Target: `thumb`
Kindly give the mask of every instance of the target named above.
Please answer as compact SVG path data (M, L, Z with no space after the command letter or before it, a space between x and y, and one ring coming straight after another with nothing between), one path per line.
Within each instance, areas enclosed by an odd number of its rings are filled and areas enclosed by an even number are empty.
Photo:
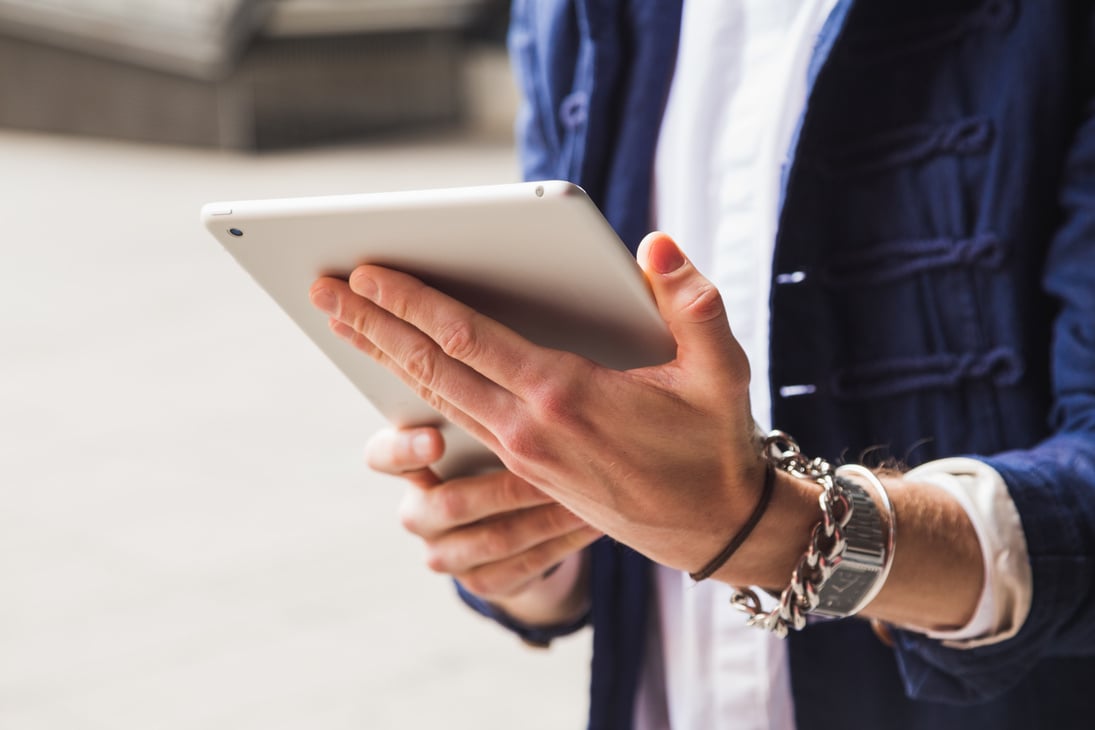
M748 379L748 365L743 352L732 334L723 302L717 288L694 267L670 236L661 232L652 232L645 237L639 246L637 258L649 281L658 307L678 345L678 361L688 368Z

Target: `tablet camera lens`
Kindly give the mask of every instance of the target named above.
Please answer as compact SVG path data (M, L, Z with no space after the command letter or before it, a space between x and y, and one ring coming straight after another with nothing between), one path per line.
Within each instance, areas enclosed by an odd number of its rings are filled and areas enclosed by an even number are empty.
M243 237L243 230L236 228L231 228L227 231L233 236L238 237Z

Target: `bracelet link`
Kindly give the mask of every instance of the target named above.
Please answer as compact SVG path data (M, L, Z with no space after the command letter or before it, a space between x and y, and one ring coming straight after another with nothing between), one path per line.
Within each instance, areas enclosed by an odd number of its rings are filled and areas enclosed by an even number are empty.
M885 489L875 475L860 465L844 465L835 470L822 458L806 459L791 435L772 430L763 441L763 453L771 465L795 476L817 482L823 488L818 500L822 515L812 531L809 546L794 568L789 584L780 595L778 608L764 612L759 597L752 589L735 588L730 600L731 605L747 614L747 624L769 630L784 638L790 630L800 630L805 627L807 613L836 618L854 615L871 602L881 588L892 564L895 530L892 507ZM878 498L878 506L865 488L847 474L854 475L870 485Z

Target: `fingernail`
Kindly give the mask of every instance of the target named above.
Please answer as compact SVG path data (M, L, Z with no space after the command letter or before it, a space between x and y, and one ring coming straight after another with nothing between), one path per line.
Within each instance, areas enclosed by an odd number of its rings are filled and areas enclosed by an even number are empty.
M413 436L411 442L412 453L419 459L427 460L432 456L433 448L433 443L429 434L425 433L418 433Z
M337 314L337 300L331 291L327 289L320 289L312 293L311 298L312 303L316 308L329 315L334 316Z
M670 241L667 241L655 246L651 252L651 264L655 271L660 274L669 274L679 269L685 262L685 258L676 244Z

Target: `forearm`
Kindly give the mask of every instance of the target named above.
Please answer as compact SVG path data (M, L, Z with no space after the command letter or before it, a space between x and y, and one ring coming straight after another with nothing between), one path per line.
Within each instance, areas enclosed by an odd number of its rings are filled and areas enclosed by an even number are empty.
M963 507L941 489L932 485L907 481L900 478L883 478L883 482L893 503L898 533L893 565L889 576L878 596L864 611L864 615L900 626L941 631L965 626L975 611L984 583L984 563L977 535Z

